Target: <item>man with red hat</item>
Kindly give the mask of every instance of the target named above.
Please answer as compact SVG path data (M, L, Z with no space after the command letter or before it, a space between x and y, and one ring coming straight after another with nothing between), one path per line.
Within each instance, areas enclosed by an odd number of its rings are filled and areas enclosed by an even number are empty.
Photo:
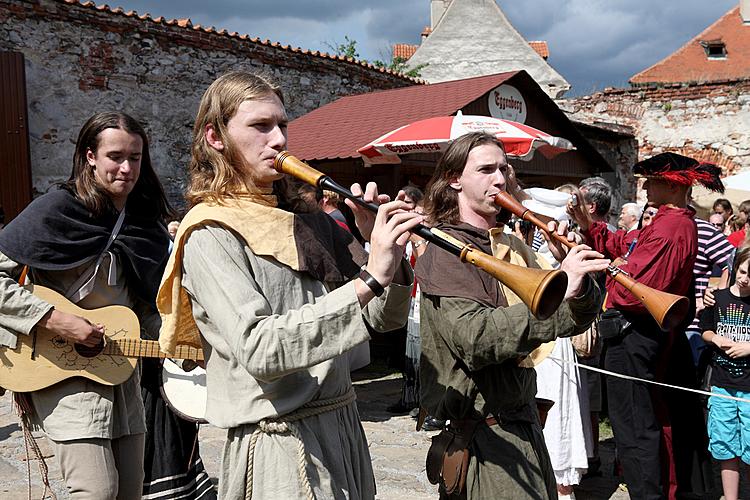
M674 498L692 492L700 494L705 486L696 472L708 461L705 451L705 431L698 401L688 392L661 389L651 384L607 376L609 414L619 455L631 499L651 499ZM649 201L659 208L650 225L628 234L624 229L611 233L603 222L593 222L584 210L570 208L571 215L578 223L591 246L610 259L620 258L621 268L637 281L652 288L674 294L691 297L693 269L698 250L694 211L685 204L688 190L695 182L715 191L723 191L718 167L674 153L663 153L637 163L633 169L635 176L647 178L644 186ZM606 315L600 324L600 333L604 339L606 351L604 366L609 371L647 380L667 382L683 386L696 384L691 353L684 330L694 315L688 314L684 326L667 332L663 331L638 299L629 291L610 277L607 281ZM635 232L635 245L628 253Z

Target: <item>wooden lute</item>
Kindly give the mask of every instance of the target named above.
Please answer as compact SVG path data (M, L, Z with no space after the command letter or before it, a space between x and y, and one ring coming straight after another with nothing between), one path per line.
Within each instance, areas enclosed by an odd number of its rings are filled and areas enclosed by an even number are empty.
M29 392L45 388L72 377L80 376L105 385L118 385L130 378L139 357L167 358L166 354L160 351L158 341L141 340L139 322L134 312L123 306L110 306L89 310L80 308L55 291L39 285L27 285L26 288L39 298L54 305L57 310L83 317L95 324L102 324L105 328L105 341L99 346L93 348L74 343L60 336L42 331L35 331L28 335L19 335L16 348L0 347L0 387L16 392ZM173 358L199 360L203 359L202 349L185 345L179 345Z

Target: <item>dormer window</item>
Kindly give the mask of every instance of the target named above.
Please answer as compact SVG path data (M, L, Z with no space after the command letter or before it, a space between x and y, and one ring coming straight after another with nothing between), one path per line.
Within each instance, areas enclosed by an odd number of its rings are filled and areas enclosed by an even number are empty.
M726 47L723 41L719 39L720 40L711 40L701 41L700 44L703 48L709 60L717 60L726 59L727 55Z

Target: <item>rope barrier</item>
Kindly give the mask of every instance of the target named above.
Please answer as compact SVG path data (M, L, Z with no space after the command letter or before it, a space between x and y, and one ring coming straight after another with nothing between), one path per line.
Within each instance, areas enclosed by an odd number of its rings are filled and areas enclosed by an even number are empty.
M569 361L558 358L548 355L547 359L558 362L572 365L606 375L612 376L623 379L637 382L641 382L668 388L709 396L723 398L745 403L750 403L750 399L720 394L702 390L679 386L640 378L614 372L600 368Z

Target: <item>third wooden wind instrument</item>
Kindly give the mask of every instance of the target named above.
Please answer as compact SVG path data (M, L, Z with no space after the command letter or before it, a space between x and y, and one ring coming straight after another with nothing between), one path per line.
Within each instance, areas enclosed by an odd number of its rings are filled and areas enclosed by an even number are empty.
M668 331L678 326L684 319L689 309L689 300L685 297L654 289L636 281L620 268L610 265L608 271L612 276L613 280L625 287L641 302L663 330ZM496 196L496 203L518 217L535 225L547 234L571 248L576 245L555 232L550 232L543 221L509 194L503 191Z

